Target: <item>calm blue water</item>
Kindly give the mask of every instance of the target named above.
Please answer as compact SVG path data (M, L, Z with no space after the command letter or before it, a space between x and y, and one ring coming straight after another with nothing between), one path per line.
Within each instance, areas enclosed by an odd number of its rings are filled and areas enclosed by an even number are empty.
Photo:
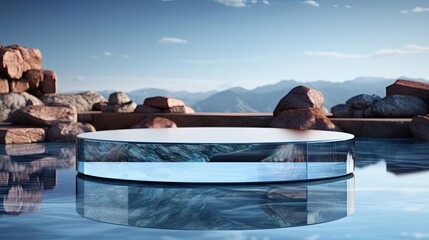
M0 239L160 239L164 240L187 239L229 239L246 240L297 239L313 240L324 239L429 239L429 144L407 140L389 140L359 139L356 143L356 170L354 176L333 180L299 184L243 185L228 186L222 185L160 185L107 181L100 179L76 177L74 144L41 144L8 146L0 145Z

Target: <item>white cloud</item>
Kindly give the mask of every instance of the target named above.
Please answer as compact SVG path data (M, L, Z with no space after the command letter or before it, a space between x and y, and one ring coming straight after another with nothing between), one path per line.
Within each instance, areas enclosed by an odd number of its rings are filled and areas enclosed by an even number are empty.
M72 79L76 81L82 81L86 79L82 76L73 76Z
M251 0L252 5L253 4L256 4L257 2L257 0Z
M333 4L332 7L337 8L339 7L338 4Z
M412 13L416 13L429 12L429 8L425 8L421 7L417 6L419 7L416 7L410 11L414 12Z
M187 44L188 42L188 40L183 39L179 38L169 37L164 37L158 40L159 43L170 44Z
M246 0L213 0L211 1L216 2L224 5L228 7L233 7L240 8L247 7L246 2L248 1Z
M108 51L104 51L103 54L106 56L111 56L112 54L112 53Z
M127 54L123 54L122 57L124 58L128 58L131 57Z
M309 0L301 2L306 5L308 5L314 7L320 7L320 4L317 2L313 0Z
M99 56L95 55L91 56L92 59L99 59Z
M410 10L404 9L400 11L401 14L414 13L420 13L429 12L429 7L427 8L425 8L423 7L418 6Z
M270 2L267 0L262 0L262 3L265 5L270 5Z
M412 50L421 51L429 51L429 47L426 47L420 46L416 44L408 44L404 46L404 48Z
M413 237L417 239L429 239L429 233L426 233L416 232L412 234Z
M353 7L350 5L345 5L345 8L350 9Z
M414 44L407 44L401 49L383 49L377 50L371 53L365 54L351 54L332 51L305 51L303 55L310 56L331 57L335 58L354 59L364 59L381 57L397 55L414 54L429 53L429 47L425 47Z

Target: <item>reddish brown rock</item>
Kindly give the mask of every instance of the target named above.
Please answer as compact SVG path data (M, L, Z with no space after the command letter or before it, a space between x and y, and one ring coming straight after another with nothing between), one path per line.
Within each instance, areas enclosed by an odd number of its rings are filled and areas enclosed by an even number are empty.
M136 113L161 113L162 111L161 109L149 106L142 104L144 105L138 105L134 111Z
M327 130L340 131L319 109L311 108L301 109L289 110L281 112L269 125L269 127L284 128L303 130L310 129Z
M154 97L146 98L144 101L144 105L163 109L167 110L173 107L184 106L185 106L185 103L181 100L173 98L160 96L158 96Z
M76 141L76 139L77 135L83 133L88 132L92 132L96 131L94 127L91 124L87 123L71 123L69 124L61 123L50 127L49 128L47 132L46 140L50 142L72 142Z
M14 93L21 93L26 91L31 87L26 79L21 79L19 80L10 80L9 83L9 92Z
M414 81L398 79L395 83L391 85L386 87L386 95L394 95L398 94L405 95L411 95L419 97L423 100L425 101L425 103L429 105L429 84Z
M144 119L140 122L137 124L132 126L132 128L175 128L177 127L176 123L172 121L169 119L161 117L155 117L153 118L148 118Z
M44 79L44 75L43 70L30 70L26 72L25 72L23 76L23 78L27 80L29 84L29 87L33 89L36 88L38 88L41 83Z
M288 110L298 109L305 108L309 108L322 109L324 100L324 96L320 91L310 88L303 86L297 86L290 91L287 95L280 100L276 107L274 111L274 116L278 116L282 112Z
M44 77L42 84L41 82L40 88L43 93L55 93L56 91L56 87L57 77L55 72L50 70L43 70Z
M0 49L0 75L13 79L18 79L22 78L24 72L34 69L41 69L42 63L42 55L39 49L29 48L21 47L23 46L12 45Z
M0 94L5 94L9 93L9 84L7 79L4 79L0 78Z
M424 115L426 116L415 116L412 120L411 125L410 123L410 128L413 134L414 138L418 139L419 140L429 141L429 115Z
M167 113L183 113L188 114L195 113L195 112L191 107L184 105L186 106L176 106L166 110L162 110L162 112Z
M14 124L20 124L42 126L50 126L55 125L61 123L77 123L77 113L75 108L73 108L62 106L26 106L12 113L8 120Z
M5 144L19 144L28 143L41 142L45 140L45 131L43 128L19 127L0 127L0 143Z

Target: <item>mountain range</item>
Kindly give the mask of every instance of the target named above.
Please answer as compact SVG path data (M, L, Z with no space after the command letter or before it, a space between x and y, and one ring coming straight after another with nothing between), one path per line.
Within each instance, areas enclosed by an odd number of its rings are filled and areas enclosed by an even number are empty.
M127 93L133 101L141 105L146 97L159 96L168 96L178 98L182 100L199 112L272 112L280 99L284 96L294 87L301 85L307 86L319 90L324 94L325 100L324 106L329 109L337 104L343 103L348 99L359 94L375 94L382 97L385 97L385 87L394 83L396 79L390 79L378 77L361 77L342 82L334 82L322 80L311 82L301 82L294 80L283 80L277 83L265 85L250 90L240 87L236 87L221 91L194 92L182 91L173 92L162 89L153 88L141 89ZM99 93L108 98L110 91L102 91ZM421 82L429 83L426 79L412 79ZM410 78L401 78L405 80Z

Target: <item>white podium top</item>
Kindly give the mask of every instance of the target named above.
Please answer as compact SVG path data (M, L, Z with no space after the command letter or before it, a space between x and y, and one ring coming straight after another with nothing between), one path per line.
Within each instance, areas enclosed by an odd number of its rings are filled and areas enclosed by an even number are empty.
M272 143L307 143L344 141L353 139L354 135L346 133L329 131L313 130L296 130L276 128L266 128L216 127L196 127L192 128L169 128L147 129L130 129L101 131L79 134L78 139L112 142L146 143L187 144L249 144Z

